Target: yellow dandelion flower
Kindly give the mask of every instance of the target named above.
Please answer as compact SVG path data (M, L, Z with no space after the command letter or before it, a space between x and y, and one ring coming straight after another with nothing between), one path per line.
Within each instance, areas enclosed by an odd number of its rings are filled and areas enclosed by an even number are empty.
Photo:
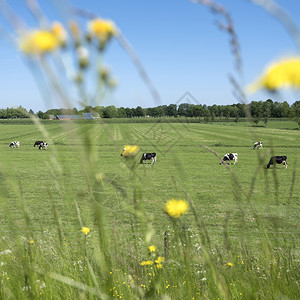
M88 23L88 30L90 34L94 37L96 37L99 41L104 42L108 41L112 36L116 34L116 28L114 23L110 20L106 20L99 18L93 20Z
M53 32L45 30L36 30L25 34L20 38L19 47L25 54L32 55L42 55L48 52L52 52L53 51L59 46L59 42L57 38Z
M181 215L186 213L188 209L188 204L185 200L181 200L171 199L166 203L165 210L169 216L176 218L179 218Z
M164 257L160 257L160 255L157 259L156 261L155 259L155 263L157 264L160 264L165 261L165 258Z
M88 23L88 29L87 40L89 41L93 38L94 38L99 41L99 50L102 51L104 50L107 43L117 32L115 24L111 21L98 18L97 18Z
M126 145L123 149L121 155L121 156L128 157L132 157L136 155L139 149L139 147L135 145Z
M86 236L90 231L91 230L87 227L83 227L81 230Z
M34 244L34 240L30 240L29 244L30 242L30 244Z
M267 67L260 79L259 79L248 87L247 90L249 93L253 93L261 89L266 89L271 91L275 91L281 88L288 88L290 87L298 89L300 88L300 57L290 57L274 63Z
M51 28L53 33L59 41L60 45L64 46L66 44L67 36L66 30L64 28L61 23L57 22L55 22L52 24L52 28Z
M148 260L150 261L145 261L141 262L141 265L144 266L153 265L153 261L152 261Z
M151 252L155 252L156 250L156 246L151 245L151 246L148 247L150 253Z
M232 267L234 265L230 262L228 262L227 265L228 267Z

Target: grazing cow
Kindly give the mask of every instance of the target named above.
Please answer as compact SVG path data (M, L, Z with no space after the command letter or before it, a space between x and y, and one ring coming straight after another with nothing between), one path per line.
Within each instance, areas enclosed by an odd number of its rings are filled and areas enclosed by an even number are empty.
M143 153L141 158L140 161L141 165L143 162L144 164L146 160L152 160L151 164L156 163L156 153Z
M42 143L44 142L42 141L37 141L34 143L34 147L37 146L38 146Z
M284 169L284 167L287 168L287 156L273 156L272 158L271 156L269 163L268 162L267 168L271 168L270 167L273 163L274 167L276 164L282 164Z
M48 144L43 142L39 145L39 149L44 149L48 148Z
M20 145L19 141L13 141L15 142L11 142L9 146L9 148L18 148Z
M225 162L229 162L230 165L232 160L233 162L234 160L234 166L238 161L238 154L236 153L228 153L226 154L225 154L221 163L219 164L224 164Z
M251 148L255 150L263 147L262 144L262 142L255 142L253 148Z

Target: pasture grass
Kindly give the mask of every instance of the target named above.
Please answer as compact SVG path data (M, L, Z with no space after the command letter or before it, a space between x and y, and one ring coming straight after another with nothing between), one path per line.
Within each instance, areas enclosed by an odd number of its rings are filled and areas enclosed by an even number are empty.
M291 123L269 122L267 127L251 127L241 123L214 124L192 123L115 123L91 122L48 122L42 125L37 120L35 126L31 123L2 125L0 144L1 158L0 168L1 230L0 256L1 272L0 295L6 299L30 299L115 298L134 299L138 298L195 299L258 299L299 298L299 202L300 198L299 175L299 131L291 129ZM141 152L157 152L156 165L138 163L139 155L133 160L119 156L123 147L130 144L139 146ZM164 212L165 203L172 198L186 200L189 204L188 212L176 220ZM288 169L280 167L265 169L271 155L287 155ZM238 165L221 166L219 158L229 152L237 152L239 157ZM35 140L46 140L49 144L48 150L39 150L33 147ZM7 145L14 140L20 141L20 148L10 150ZM255 141L263 141L263 149L251 150ZM147 248L154 244L158 249L151 254ZM80 230L85 226L92 230L86 235ZM153 265L141 266L142 261L152 261ZM154 260L163 257L162 268Z

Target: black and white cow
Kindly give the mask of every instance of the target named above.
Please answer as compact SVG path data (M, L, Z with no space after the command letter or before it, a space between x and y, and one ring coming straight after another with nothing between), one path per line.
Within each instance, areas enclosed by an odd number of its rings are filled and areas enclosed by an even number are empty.
M252 149L255 150L263 147L262 144L262 142L255 142Z
M42 143L44 142L42 141L37 141L34 143L34 147L37 146L38 146Z
M143 162L144 164L146 160L152 160L151 164L156 163L156 153L143 153L141 158L140 161L141 165Z
M267 164L267 168L271 168L270 167L273 163L274 167L276 164L282 164L284 169L284 167L287 168L287 156L273 156L272 158L271 156L269 163Z
M20 145L19 141L13 141L15 142L11 142L9 146L9 148L18 148Z
M230 165L232 160L234 162L234 166L238 161L238 154L236 153L229 153L225 154L221 163L222 164L226 163L224 162L229 162Z
M48 144L43 142L41 144L40 142L39 149L47 149L48 148Z

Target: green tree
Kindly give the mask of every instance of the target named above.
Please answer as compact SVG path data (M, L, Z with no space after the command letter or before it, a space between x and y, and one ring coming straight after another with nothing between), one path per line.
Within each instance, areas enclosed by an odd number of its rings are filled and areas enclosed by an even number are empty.
M0 114L0 118L4 119L17 118L29 118L27 110L21 106L17 107L19 108L11 108L1 109Z
M226 105L222 106L222 112L223 118L224 116L227 121L228 121L231 115L231 107L229 105Z
M94 109L95 112L98 113L101 118L105 117L104 116L104 109L106 109L102 106L96 106Z
M118 112L117 108L113 105L111 105L104 108L104 118L117 118L118 116Z
M298 125L300 130L300 101L296 101L296 102L292 104L291 113L291 115L294 120Z
M161 106L161 105L157 107L158 116L161 117L166 116L166 107L165 106Z
M133 117L134 114L132 109L127 107L126 109L125 107L126 117L129 118Z
M214 122L215 121L216 113L215 115L215 110L213 106L208 106L208 110L210 115L211 121Z
M204 120L207 124L209 121L209 111L207 105L204 104L203 106L203 110L202 113L204 117Z
M238 103L239 104L236 104L237 109L238 107L238 113L239 117L243 118L246 117L246 106L247 105Z
M181 116L186 117L190 116L190 109L191 105L188 103L183 103L179 105L178 108L178 115Z
M34 111L31 109L30 109L28 113L30 115L35 115Z
M250 104L250 112L254 122L257 125L261 119L262 117L262 101L256 102L257 101L252 101Z
M167 106L166 111L166 115L172 117L173 117L177 116L178 112L177 111L177 105L175 104L171 104Z
M277 118L283 117L281 116L280 105L281 103L277 101L275 101L272 106L271 111L272 109L272 117Z
M291 109L289 104L285 101L282 103L280 103L279 109L282 117L284 118L288 118L289 117L291 113Z
M143 108L141 106L137 106L135 110L135 116L138 117L144 117L145 116L145 112Z
M202 105L200 103L199 105L195 105L193 111L194 111L193 114L194 112L194 117L198 117L200 122L200 118L205 115L204 111L205 111Z
M49 109L51 110L47 110L46 112L48 115L52 115L56 116L61 114L61 110L59 109Z
M94 111L94 110L92 106L85 106L85 108L80 112L91 113ZM63 110L65 109L60 109Z
M187 116L190 117L198 117L197 112L198 114L198 110L196 106L197 105L191 104L190 104L189 110L187 112Z
M37 114L38 118L43 119L49 119L49 115L48 114L41 111L40 110Z
M234 116L234 120L236 123L237 125L240 116L239 115L239 110L237 106L236 105L232 105L231 108L231 113L233 118Z
M121 118L126 118L127 117L125 108L123 107L121 107L117 109L118 113L118 117Z
M0 109L0 119L6 119L6 113L5 109Z
M268 119L269 119L271 115L272 104L273 103L268 100L262 103L262 117L265 124L266 127L267 125Z

